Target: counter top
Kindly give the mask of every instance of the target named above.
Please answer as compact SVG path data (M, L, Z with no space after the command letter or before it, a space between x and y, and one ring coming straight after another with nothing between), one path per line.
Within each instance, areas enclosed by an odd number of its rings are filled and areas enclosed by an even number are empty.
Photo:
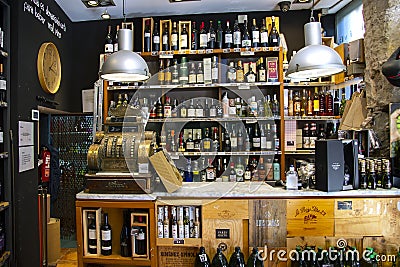
M76 195L76 200L104 200L127 201L145 201L175 199L208 199L231 198L305 198L332 198L383 197L391 197L400 196L400 189L394 188L388 190L384 189L370 190L352 190L336 192L325 192L314 190L287 190L277 187L273 187L263 182L239 183L217 182L203 183L205 182L194 182L190 183L183 183L182 187L173 193L163 192L155 192L151 194L105 194L87 193L81 192Z

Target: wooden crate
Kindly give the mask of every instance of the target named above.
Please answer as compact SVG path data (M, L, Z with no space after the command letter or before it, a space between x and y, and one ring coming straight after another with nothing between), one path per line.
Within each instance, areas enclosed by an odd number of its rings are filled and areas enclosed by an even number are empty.
M260 255L264 260L264 266L267 267L287 267L287 261L280 260L278 257L278 252L281 251L285 251L287 254L287 248L285 247L272 247L266 246L268 247L258 247L258 250ZM249 247L249 256L252 252L253 247ZM282 257L281 253L280 255L279 253L280 257Z
M287 200L287 236L333 236L334 232L334 199L321 199L305 200L301 199L299 200Z
M286 236L287 232L286 225L286 200L276 199L270 200L249 200L249 244L252 248L253 246L261 247L266 244L269 247L286 247Z
M381 261L382 265L380 266L385 267L389 267L393 266L394 255L395 256L397 256L397 252L400 245L400 241L398 238L386 237L364 237L363 240L363 252L367 247L371 247L379 254Z
M335 201L335 236L341 237L352 236L378 236L382 235L383 229L383 215L385 208L385 203L384 199L340 199Z
M163 42L162 37L164 32L165 24L167 24L167 26L169 33L169 48L171 45L171 37L172 25L172 21L170 20L160 20L160 51L163 51Z
M399 238L400 236L400 198L391 198L389 199L385 199L384 202L385 202L385 206L382 219L385 224L382 230L384 230L382 232L383 236L388 237Z
M200 249L196 247L173 247L163 246L158 248L158 267L174 267L178 266L183 267L190 267L194 266L196 254ZM208 251L206 251L209 257L212 257Z
M340 55L344 65L346 65L346 59L347 61L349 51L348 50L348 45L347 43L343 43L333 49ZM343 83L345 79L346 73L347 72L343 72L333 76L334 82L336 84Z
M142 18L142 52L146 52L144 50L144 40L145 38L144 33L147 21L150 21L150 25L149 23L150 29L150 52L153 51L152 45L153 43L152 37L153 35L154 22L153 18L149 17L151 18Z
M202 212L203 212L203 218L208 219L249 219L249 211L248 200L221 199L208 204L204 204Z
M363 238L361 237L326 237L325 240L325 249L327 249L330 247L337 247L338 245L342 246L340 245L344 244L343 241L345 241L345 244L346 244L351 247L356 247L357 251L359 251L359 252L363 250Z

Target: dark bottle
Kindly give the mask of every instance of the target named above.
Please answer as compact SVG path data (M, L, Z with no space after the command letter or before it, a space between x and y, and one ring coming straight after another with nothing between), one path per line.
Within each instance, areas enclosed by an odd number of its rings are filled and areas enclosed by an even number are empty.
M326 135L325 131L324 126L322 123L319 127L319 130L317 140L324 140L326 139Z
M201 150L204 152L210 152L212 148L212 138L211 140L210 135L209 128L205 128L205 132L204 137L201 142Z
M386 189L391 189L392 187L392 178L390 166L390 161L387 159L384 160L384 165L385 171L383 175L383 180L382 178L383 184L383 188Z
M101 254L105 256L111 255L112 253L112 237L111 226L109 225L108 218L108 213L104 213L103 216L104 220L102 225L101 226L100 231L101 229Z
M240 48L242 43L241 42L241 31L237 20L235 20L234 27L233 40L234 48Z
M147 243L146 239L146 235L143 229L143 227L140 227L137 235L135 241L136 242L135 247L135 253L138 255L146 255L147 253L147 248L146 243ZM140 216L139 218L141 218Z
M153 31L152 42L153 42L152 49L154 51L159 51L160 49L160 34L158 29L158 25L157 21L154 25Z
M322 116L326 116L326 99L324 90L320 90L319 99L319 114L317 115Z
M333 115L335 116L339 116L340 106L340 101L338 95L339 93L336 89L335 94L335 96L333 100Z
M377 187L377 180L375 170L375 165L373 160L369 160L369 167L368 184L368 189L376 189Z
M262 27L260 29L260 46L263 47L267 47L268 45L268 31L266 27L265 20L266 19L262 19Z
M168 23L163 24L165 25L162 35L162 49L163 51L167 51L170 50L170 45L169 34Z
M233 37L232 32L230 28L230 22L228 19L226 23L226 28L224 34L224 47L227 48L232 48L233 44Z
M113 51L116 52L119 50L118 43L118 39L119 25L117 25L116 28L116 32L114 36L113 43Z
M88 213L88 222L89 220L88 228L88 252L92 254L97 254L97 237L96 224L96 220L95 213L90 212L92 213Z
M171 60L170 59L166 59L166 66L164 70L164 84L168 84L167 85L171 84L172 80L171 64Z
M259 257L259 253L257 247L253 248L252 252L248 259L247 263L247 267L262 267L264 266L263 262Z
M113 49L114 49L113 45L113 41L111 35L111 25L109 25L108 28L108 32L105 39L105 45L104 52L107 53L113 53Z
M208 37L207 33L205 29L204 22L201 22L200 28L199 41L199 48L202 49L206 49L208 44Z
M187 162L186 168L184 172L184 181L187 182L193 182L193 173L191 163L191 159L188 159ZM192 150L191 150L189 151L194 151Z
M244 28L241 42L242 48L246 48L247 49L251 48L251 42L250 35L248 29L247 22L245 19L244 24Z
M255 151L260 151L261 149L261 137L257 126L255 123L254 128L254 133L252 137L252 150Z
M229 262L229 267L245 267L244 255L243 254L241 251L240 247L235 247L235 250L231 256Z
M143 51L146 52L150 52L151 50L151 35L150 24L150 20L146 20L146 22L144 32L144 46Z
M184 24L183 27L180 38L179 43L180 41L180 49L185 50L183 49L187 49L189 48L188 39L189 41L188 34L186 27L186 24Z
M130 231L129 233L130 228L127 223L129 218L128 215L127 211L124 211L123 222L123 223L120 235L120 255L123 257L127 257L131 256L131 244Z
M216 39L216 48L222 49L223 47L223 41L224 33L222 27L221 22L222 21L218 20L217 28Z
M197 50L198 48L198 30L196 28L196 22L192 22L191 37L191 50Z
M258 47L260 46L259 42L260 44L260 32L258 28L256 23L256 19L253 19L253 24L251 29L252 33L252 46L254 47Z
M220 145L218 132L218 128L216 127L214 127L213 134L213 151L218 152L220 151Z
M328 116L333 116L334 114L333 97L330 91L327 91L325 98L325 103L326 101L325 108L325 115Z
M162 119L164 114L163 113L163 106L161 102L161 99L159 98L156 104L156 118L161 119Z
M195 265L193 266L198 267L207 267L211 266L209 258L205 251L205 249L204 247L200 247L200 249L198 253L196 254Z
M231 142L230 135L227 129L227 125L225 124L224 136L222 137L224 138L223 145L223 150L226 152L230 152L231 150Z
M228 267L228 262L225 256L222 252L220 248L218 246L217 251L212 260L212 266L215 267Z
M269 36L269 46L274 47L276 47L280 45L280 40L279 33L276 27L275 22L275 18L276 17L272 16L272 25L271 30Z
M173 22L173 27L171 33L171 50L178 50L178 33L177 26L176 22Z
M366 160L364 159L359 159L359 166L360 170L359 175L360 189L367 189L368 185L366 170Z
M211 20L210 23L209 30L207 34L208 40L208 47L209 49L213 49L216 48L216 33L213 27L213 23Z

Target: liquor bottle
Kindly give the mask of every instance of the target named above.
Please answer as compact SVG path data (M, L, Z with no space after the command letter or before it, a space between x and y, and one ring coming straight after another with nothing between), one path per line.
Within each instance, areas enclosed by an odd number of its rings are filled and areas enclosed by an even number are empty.
M214 99L211 99L211 105L209 109L209 116L210 118L217 117L217 108L215 104L214 103Z
M165 101L164 107L163 108L163 112L164 118L168 118L172 117L172 109L170 97L166 96Z
M251 47L251 42L250 35L248 29L247 22L248 21L244 20L244 28L241 43L242 48L250 49Z
M251 131L251 128L246 128L246 135L244 141L244 151L250 151L252 147L251 142L251 133L250 135Z
M197 81L196 76L197 78L196 69L195 62L191 62L189 69L188 83L191 84L195 84Z
M186 146L185 151L189 152L193 152L194 150L194 142L192 138L192 133L190 130L188 133L188 137L185 142L186 142Z
M366 171L366 160L361 158L357 161L359 161L360 170L359 175L360 189L367 189L368 187L368 183Z
M196 152L200 152L201 150L201 144L202 138L201 140L201 135L200 131L196 131L196 132L194 140L194 151Z
M216 56L213 56L212 58L211 71L212 83L218 83L219 79L218 62L218 60Z
M183 24L183 27L180 38L180 49L185 50L183 49L187 49L189 48L188 39L189 41L188 34L186 27L186 24Z
M222 96L222 105L223 113L223 117L229 117L229 104L228 93L226 92L224 92Z
M228 19L226 23L226 28L224 34L224 47L227 48L232 48L233 44L233 37L232 32L230 28L230 22Z
M239 182L243 182L244 180L244 171L245 171L244 167L242 163L242 159L243 158L239 157L237 163L235 167L236 177L236 181Z
M325 98L325 116L332 116L334 115L333 104L333 97L330 91L327 91Z
M236 125L232 124L232 129L231 127L232 131L231 129L230 139L231 151L238 151L238 145L237 141L238 142L235 126Z
M193 226L193 238L200 238L200 209L197 207L195 207L195 216Z
M265 125L260 125L260 150L263 151L267 150L267 137L266 130L267 126Z
M243 151L244 149L244 139L242 131L242 129L240 126L237 137L238 151Z
M158 74L158 80L160 84L171 84L172 80L172 75L170 65L171 63L170 59L166 59L166 65L167 66L163 67L164 65L162 62L163 66L161 66L162 59L160 59L160 68ZM161 69L164 68L163 70Z
M298 176L296 171L295 170L293 165L292 164L289 168L289 170L286 174L286 189L289 190L298 190Z
M236 70L234 66L234 62L230 60L229 65L227 72L227 82L232 83L236 82Z
M162 206L158 206L157 227L158 238L163 238L164 236L164 228L163 224L164 218L164 207Z
M325 131L324 126L322 123L319 127L318 135L317 140L324 140L326 139L326 135Z
M272 134L271 127L270 123L267 123L266 126L266 130L265 134L266 138L265 137L266 141L265 148L267 150L273 150L273 136Z
M242 43L241 42L241 32L238 22L238 20L235 20L234 26L233 41L234 48L240 48Z
M294 106L293 95L293 91L289 90L291 91L288 91L288 116L294 116Z
M266 71L263 60L263 57L260 57L259 62L258 77L258 81L261 82L265 82L266 80Z
M326 116L326 103L324 90L320 90L319 97L319 116Z
M301 116L301 100L299 94L300 93L296 91L294 95L293 104L293 110L294 116Z
M235 170L235 166L234 162L231 162L230 166L229 179L230 182L236 182L237 180L236 172Z
M164 238L170 238L170 228L169 213L168 206L164 206L164 213L163 230L163 234Z
M204 152L210 152L212 149L212 138L211 140L210 135L209 128L205 128L205 132L204 137L201 142L201 150Z
M194 104L194 100L192 99L191 98L190 103L187 109L187 117L192 118L194 118L196 115L196 110Z
M382 161L379 159L374 159L374 161L376 177L377 188L381 188L383 187L382 178L383 178L382 173Z
M277 95L275 94L274 93L272 105L272 110L273 116L279 116L279 103L277 99Z
M162 49L163 51L167 51L170 50L170 46L169 33L168 25L170 24L166 23L163 25L165 25L162 35Z
M159 98L156 104L156 118L161 119L162 119L164 115L163 112L163 106L161 102L161 99Z
M160 34L158 28L158 24L159 23L155 22L153 30L152 42L153 42L152 46L152 50L155 51L159 51L160 49Z
M157 118L156 113L156 105L157 105L156 101L154 101L152 106L151 107L149 114L149 118L151 119L155 119Z
M258 28L256 23L256 19L253 18L252 32L252 46L255 48L260 46L260 32Z
M187 161L186 168L184 172L184 181L187 182L193 182L193 174L191 165L191 161L190 157ZM190 150L187 149L187 151L193 151L194 149L194 148ZM188 140L190 138L189 136ZM188 144L188 141L187 142Z
M177 239L178 237L178 221L177 217L178 217L177 211L177 207L176 206L172 206L171 209L172 220L171 221L171 232L172 238Z
M229 132L228 133L226 122L224 127L225 131L224 129L223 140L224 138L223 143L223 151L226 152L230 152L231 150L231 140Z
M384 162L384 167L385 171L384 172L382 182L383 180L383 188L386 189L391 189L393 184L392 179L391 171L390 166L390 161L387 159L385 159Z
M272 16L272 24L271 31L270 31L268 40L269 46L274 47L278 47L280 44L280 40L279 33L276 27L275 22L275 18L276 17Z
M300 110L301 116L303 116L303 117L307 115L307 104L308 106L307 97L306 91L307 90L303 89L303 94L302 94Z
M247 263L247 267L263 267L264 265L262 260L260 259L258 250L255 246L252 250L252 252L248 259Z
M262 19L262 27L260 29L260 46L263 47L267 47L268 45L268 31L266 27L265 19Z
M273 179L276 181L282 180L280 178L280 164L277 158L274 159L273 168Z
M184 212L183 207L179 207L177 208L178 212L178 237L181 238L185 238L184 227Z
M116 28L116 32L114 36L113 43L113 51L116 52L119 50L118 43L118 39L119 25L117 25ZM147 36L149 37L148 40L148 44L150 47L150 34ZM145 46L146 44L146 38L145 40ZM145 51L148 52L150 52L150 48L149 51Z
M228 267L228 262L225 256L222 252L222 251L218 246L217 251L212 260L212 266L215 267Z
M129 215L127 211L124 211L123 214L123 223L120 235L120 255L123 257L127 257L131 256L131 244L130 227L128 227L128 221ZM137 238L135 239L139 239L139 235L135 237Z
M217 25L216 42L216 48L221 49L223 48L223 44L224 32L222 28L221 22L222 21L218 20Z
M265 117L269 118L272 117L273 117L272 109L271 108L272 104L270 100L270 96L268 95L266 95L264 99L264 111Z
M112 236L111 227L109 224L108 217L108 213L104 213L103 216L103 224L102 224L100 229L101 231L101 254L105 256L111 255L112 253Z
M252 137L252 150L255 151L260 151L261 149L261 137L257 126L255 123L254 128L254 133Z
M214 153L215 152L219 152L220 150L220 145L219 141L218 128L216 127L214 127L213 132L213 136L212 141L213 139L212 145Z
M210 23L209 29L207 34L208 40L207 46L209 49L213 49L216 48L216 33L213 27L213 23L211 20Z
M312 116L314 114L313 99L312 95L311 94L311 90L308 90L307 103L306 115L308 116Z
M187 107L185 103L186 102L182 102L180 106L181 106L179 112L179 117L184 118L188 117L187 116Z
M237 63L236 74L236 82L244 82L244 73L242 63L241 59L240 61L239 59Z
M209 258L205 251L205 248L202 246L199 251L196 255L195 262L195 267L207 267L211 266Z
M193 164L193 182L199 182L201 181L201 177L200 172L198 165L198 161L194 161Z
M247 102L243 99L241 99L241 116L243 117L247 117L248 115L248 106Z
M200 84L204 83L204 73L202 65L201 61L200 63L199 61L198 66L196 77L196 81L199 85Z
M310 126L310 138L309 136L310 143L310 147L311 149L315 149L315 141L316 141L318 137L316 123L311 123Z
M236 111L236 116L240 117L242 116L241 112L242 106L241 99L240 97L236 97L235 101Z
M108 32L105 39L105 48L104 52L107 53L111 53L115 52L113 50L114 47L113 46L113 41L111 35L111 25L109 25L108 28Z
M208 37L207 33L204 28L205 28L204 23L205 22L201 22L200 29L200 33L199 38L200 40L199 45L200 49L206 49L208 44Z
M340 101L338 96L339 94L339 93L336 89L335 94L333 101L333 116L339 116L340 105Z
M181 59L181 63L179 67L179 83L182 84L187 84L189 82L189 78L188 67L187 57L182 57Z
M198 118L203 118L204 116L204 109L202 105L201 104L200 99L197 99L197 102L195 108L195 117Z
M375 169L375 165L373 160L369 160L369 166L368 183L368 189L376 189L377 187L377 183Z
M173 103L171 107L171 117L176 118L178 117L179 108L178 99L175 98L173 101Z
M206 180L207 182L211 182L215 181L216 175L216 171L212 163L212 159L208 159L208 165L206 171Z
M339 111L339 115L342 116L343 116L344 110L346 105L346 101L345 92L343 92L341 97L341 101Z
M273 145L275 151L281 150L280 149L280 141L277 131L277 126L276 124L272 124L272 133L274 142Z
M91 254L97 254L97 237L96 224L96 220L95 213L91 212L89 213L88 214L88 252Z
M150 20L146 20L144 32L144 52L151 52L151 37L150 24ZM153 44L154 42L154 33L153 35Z
M251 179L251 171L250 167L249 160L250 159L246 158L246 166L244 172L244 177L243 177L245 182L248 181L252 180Z
M249 66L249 70L245 75L247 84L248 83L254 83L256 80L256 73L253 71L251 66Z
M173 64L171 74L171 83L174 84L178 84L179 82L179 74L178 63L177 59L173 59Z
M241 251L240 247L235 247L235 249L230 258L229 263L229 267L245 267L244 255L243 254Z
M192 23L191 36L191 50L197 50L198 48L198 30L196 28L196 22L193 21Z
M259 174L259 179L260 181L264 181L266 178L266 172L264 162L264 158L262 157L260 157L259 165L258 176Z
M320 114L320 105L318 91L317 87L316 87L314 92L313 101L313 115L315 116L319 116Z
M172 152L176 152L177 150L175 139L175 130L171 130L171 135L170 150Z

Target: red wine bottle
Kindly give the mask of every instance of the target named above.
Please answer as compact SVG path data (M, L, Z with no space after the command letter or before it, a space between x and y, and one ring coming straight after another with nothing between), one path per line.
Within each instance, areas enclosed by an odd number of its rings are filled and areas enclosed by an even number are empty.
M111 227L108 220L108 213L104 213L103 215L104 219L103 223L101 226L101 254L107 256L112 254L112 234Z

